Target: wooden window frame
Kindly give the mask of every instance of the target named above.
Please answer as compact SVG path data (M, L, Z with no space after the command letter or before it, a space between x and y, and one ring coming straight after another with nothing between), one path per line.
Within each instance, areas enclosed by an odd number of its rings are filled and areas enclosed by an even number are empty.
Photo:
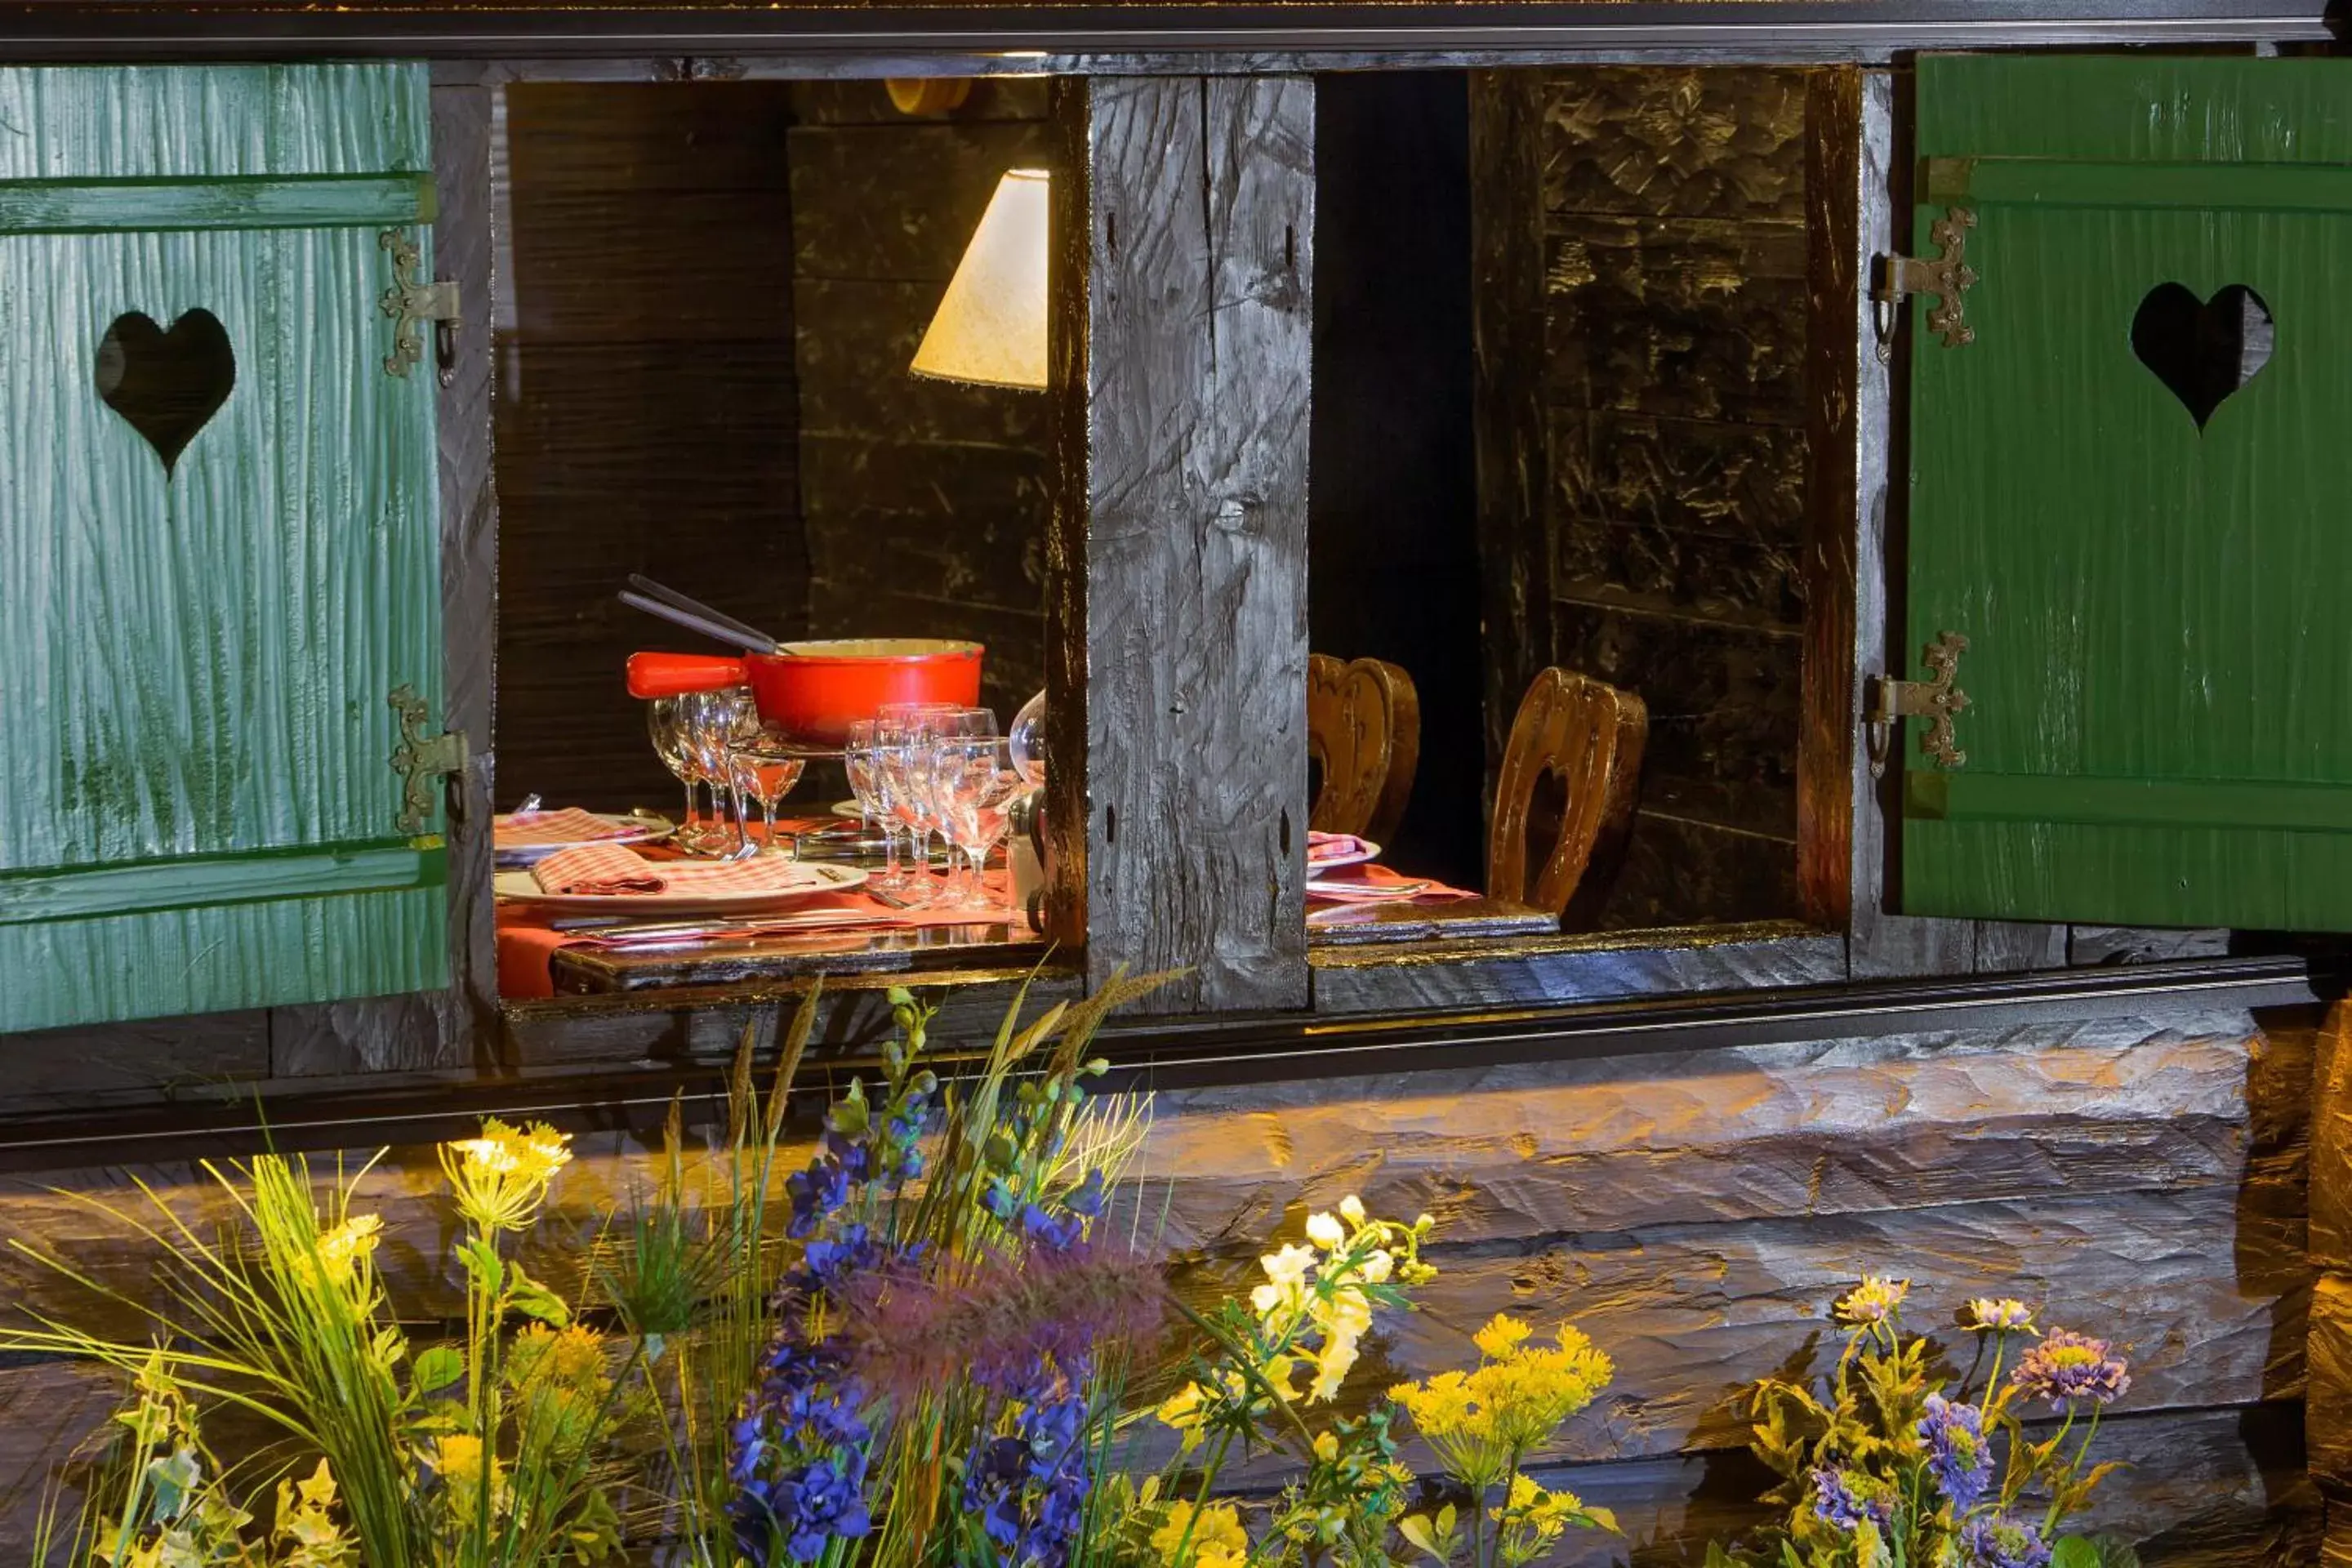
M1887 0L1832 34L1818 24L1703 21L1631 0L1486 28L1431 5L1412 14L1446 18L1397 47L1398 12L1369 9L1352 29L1259 34L1156 6L992 22L1014 32L891 34L887 20L847 47L824 31L858 19L814 10L717 20L707 14L413 13L388 32L357 13L252 11L187 16L63 4L0 10L0 54L16 58L131 59L424 54L435 58L435 161L443 209L439 267L471 299L489 298L488 93L508 81L1010 74L1217 80L1350 66L1408 69L1603 63L1841 65L1815 76L1807 118L1849 134L1809 133L1808 200L1818 203L1809 342L1813 517L1836 521L1810 538L1799 853L1807 921L1685 932L1564 937L1464 952L1335 953L1311 966L1310 1019L1496 1005L1553 1007L1633 998L1685 1003L1695 994L2045 968L2114 956L2206 957L2210 948L2056 926L1907 919L1885 912L1885 816L1859 741L1861 684L1887 668L1888 560L1896 367L1879 360L1861 286L1870 256L1894 247L1897 53L1938 45L2310 42L2329 37L2323 21L2210 0L2151 8L2120 0L2099 17L1953 27L1927 0ZM14 1043L52 1057L85 1052L172 1061L154 1079L203 1076L189 1043L217 1037L249 1062L258 1043L271 1079L445 1085L491 1074L595 1074L624 1062L708 1060L772 1014L797 985L500 1005L496 996L488 842L496 503L488 478L488 316L477 310L461 325L457 376L441 396L447 722L468 732L477 761L451 802L453 988L446 993L26 1037ZM1057 935L1085 938L1087 973L1164 959L1143 927L1097 920L1080 838L1057 862ZM878 1013L881 976L837 985L849 1038ZM1081 682L1066 602L1053 655L1065 693ZM979 971L963 976L974 1010L998 1005L1014 977ZM1264 41L1258 53L1137 52L1183 39L1187 26L1225 49ZM1002 52L1020 30L1096 54ZM1629 17L1654 29L1655 47L1624 47ZM646 57L649 41L730 53ZM1192 1002L1228 1009L1250 1001L1211 989ZM1303 745L1297 823L1305 816Z

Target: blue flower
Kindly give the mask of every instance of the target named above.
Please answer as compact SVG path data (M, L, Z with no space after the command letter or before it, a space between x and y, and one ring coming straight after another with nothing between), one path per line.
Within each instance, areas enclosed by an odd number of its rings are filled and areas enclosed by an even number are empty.
M1926 1399L1926 1413L1916 1426L1917 1434L1927 1447L1928 1471L1955 1515L1964 1514L1985 1496L1992 1479L1992 1453L1983 1433L1981 1410L1969 1404L1947 1402L1940 1394L1930 1394Z
M1811 1471L1816 1517L1841 1530L1853 1531L1866 1518L1883 1528L1892 1519L1893 1499L1885 1483L1867 1475L1840 1468L1823 1466Z
M2053 1549L2032 1525L2004 1517L1977 1517L1967 1523L1961 1533L1961 1560L1966 1568L2049 1568Z
M1102 1172L1099 1168L1089 1170L1082 1182L1063 1199L1064 1206L1072 1213L1090 1219L1099 1216L1103 1210L1105 1199L1105 1184Z
M998 1549L1003 1568L1065 1568L1084 1518L1093 1479L1083 1438L1087 1413L1083 1391L1089 1368L1083 1362L1066 1371L1046 1360L1018 1377L992 1379L993 1389L1015 1413L1010 1433L982 1439L967 1459L963 1506Z

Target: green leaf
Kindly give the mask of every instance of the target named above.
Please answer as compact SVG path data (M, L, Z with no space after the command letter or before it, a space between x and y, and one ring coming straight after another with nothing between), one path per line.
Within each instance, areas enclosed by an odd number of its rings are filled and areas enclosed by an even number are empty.
M2098 1553L2099 1568L2141 1568L2141 1560L2134 1544L2125 1538L2110 1532L2103 1532L2089 1539Z
M2069 1535L2054 1542L2050 1568L2102 1568L2097 1549L2087 1538Z
M459 1260L478 1288L488 1294L496 1295L503 1286L505 1267L495 1248L486 1238L475 1237L461 1243L457 1249Z
M552 1290L530 1277L517 1265L510 1268L511 1279L506 1303L511 1310L559 1329L567 1326L572 1319L568 1307Z
M412 1382L413 1391L419 1394L429 1394L448 1386L463 1376L465 1370L464 1357L457 1349L446 1345L438 1345L426 1350L415 1359Z
M1593 1505L1585 1505L1584 1511L1598 1527L1614 1533L1622 1533L1613 1511L1604 1507Z

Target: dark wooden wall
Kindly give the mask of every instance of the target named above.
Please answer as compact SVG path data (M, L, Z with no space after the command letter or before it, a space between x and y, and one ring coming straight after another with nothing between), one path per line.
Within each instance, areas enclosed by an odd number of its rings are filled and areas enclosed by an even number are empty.
M1006 721L1044 682L1044 547L1051 489L1045 394L918 379L907 366L1003 172L1050 162L1045 79L975 82L971 99L947 117L912 118L897 112L879 81L804 82L792 88L795 123L787 135L793 209L791 286L800 407L800 491L810 571L808 634L813 636L919 635L965 637L986 644L982 699Z
M675 808L679 790L647 746L642 710L623 690L623 661L637 647L725 651L618 605L612 595L630 571L644 571L784 637L807 630L808 548L800 520L793 296L784 266L794 238L785 152L793 94L785 83L514 84L506 90L507 215L496 449L499 526L499 804L538 791L553 803Z
M1800 565L1805 514L1806 214L1803 193L1805 72L1797 69L1586 68L1475 74L1472 88L1482 393L1482 545L1489 553L1490 746L1497 747L1528 674L1552 661L1639 691L1652 714L1638 817L1604 924L1620 928L1796 914L1796 780L1802 618Z

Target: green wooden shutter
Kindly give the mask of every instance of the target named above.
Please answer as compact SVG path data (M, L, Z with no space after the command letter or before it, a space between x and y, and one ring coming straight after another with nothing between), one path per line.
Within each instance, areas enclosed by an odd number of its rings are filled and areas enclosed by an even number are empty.
M1919 204L1912 255L1933 255L1928 226L1955 206L1972 214L1964 252L1979 279L1962 297L1972 342L1948 347L1928 329L1933 299L1913 304L1907 616L1914 679L1929 679L1920 646L1948 631L1967 637L1956 680L1969 700L1953 728L1964 763L1931 762L1906 737L1901 906L1911 913L2277 929L2352 929L2352 61L2057 57L1927 58L1918 64ZM2133 321L2149 292L2169 282L2206 301L2234 284L2254 290L2273 318L2271 357L2204 425L2134 352Z
M429 81L422 65L0 69L0 343L6 343L0 477L0 1031L392 993L446 984L446 907L438 824L403 833L392 689L406 683L439 712L441 670L433 367L388 374L394 325L378 308L393 273L381 232L405 226L430 253ZM198 310L218 320L234 356L233 389L167 469L157 448L98 393L100 343L118 317L136 311L168 328Z

